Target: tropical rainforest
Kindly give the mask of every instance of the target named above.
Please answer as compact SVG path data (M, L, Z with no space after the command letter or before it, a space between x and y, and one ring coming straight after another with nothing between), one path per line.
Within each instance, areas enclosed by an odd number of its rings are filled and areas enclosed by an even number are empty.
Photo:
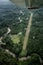
M0 4L0 65L43 65L43 7L41 8L36 9L34 10L35 9L30 10L32 9L27 10L29 9L24 9L17 6L11 3L9 4ZM30 18L32 18L32 22L31 25L30 30L27 43L26 44L26 49L25 46L25 44L23 47L24 41L23 43L24 39L25 38L26 39L27 39L25 35L26 35L27 27L29 22L31 21ZM30 17L31 15L31 11L33 14L33 15L34 16ZM25 49L24 51L23 49L24 47ZM29 32L29 29L28 30Z

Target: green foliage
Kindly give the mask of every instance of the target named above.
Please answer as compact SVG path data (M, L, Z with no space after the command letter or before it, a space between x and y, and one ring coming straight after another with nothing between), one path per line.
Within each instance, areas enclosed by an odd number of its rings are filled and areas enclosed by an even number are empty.
M37 54L32 54L30 60L29 61L29 65L41 65L40 58L39 60L40 56Z
M0 36L3 36L7 31L7 27L3 28L1 28L0 31Z
M35 54L32 54L30 58L26 60L19 61L18 64L19 65L41 65L40 58L40 56L39 55L34 53Z
M28 41L29 39L27 47L28 52L26 53L29 55L31 55L32 53L36 53L40 55L42 59L43 57L43 32L42 34L43 30L43 24L42 20L43 22L43 17L42 12L38 11L36 12L35 13L33 17L32 25L31 28L30 35ZM36 13L39 12L41 13ZM41 9L41 11L42 11L42 10Z
M22 10L24 11L24 15L21 14L17 12L18 13L13 12L16 10L12 10L12 13L11 11L7 11L6 13L6 10L4 14L6 15L2 18L2 21L0 18L0 36L2 36L4 37L3 38L2 42L7 44L5 45L2 44L1 47L5 49L7 49L14 53L15 53L17 58L14 58L8 54L2 49L1 51L0 49L0 65L18 65L16 64L21 65L40 65L40 62L39 57L40 56L36 55L39 54L42 59L43 59L43 9L39 8L41 9L38 9L33 11L32 9L32 12L34 12L33 18L32 21L33 19L32 24L30 34L28 41L27 50L24 51L23 49L22 54L21 51L22 50L23 42L26 30L28 24L28 20L25 19L28 18L26 19L30 18L30 12L26 10ZM10 35L17 35L19 32L22 32L22 34L19 44L12 43L14 42L12 41ZM25 61L20 61L16 60L19 58L20 52L21 54L21 56L26 56L26 54L31 56L31 58ZM7 31L7 27L9 27L11 30L10 34L9 33L6 37L2 35L4 35ZM19 16L23 21L21 23L18 19ZM36 53L38 53L37 54L35 54L32 53ZM32 54L33 54L34 55L30 55ZM12 14L9 14L10 13Z
M27 50L22 50L20 54L20 57L26 56L27 52Z
M12 41L10 36L8 34L5 38L4 37L2 41L7 44L5 45L2 44L1 46L6 49L8 49L12 52L16 54L18 56L21 51L22 45L21 43L17 44L14 44L13 41Z
M28 60L24 61L20 61L19 60L18 65L28 65Z
M17 62L16 58L14 58L10 55L5 52L5 50L1 49L0 50L0 65L17 65L16 60Z

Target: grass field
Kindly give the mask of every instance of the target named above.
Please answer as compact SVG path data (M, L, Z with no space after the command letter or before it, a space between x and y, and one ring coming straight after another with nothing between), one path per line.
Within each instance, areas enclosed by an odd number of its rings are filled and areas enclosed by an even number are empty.
M12 35L10 36L12 41L13 41L14 44L18 44L20 41L20 36L18 35Z

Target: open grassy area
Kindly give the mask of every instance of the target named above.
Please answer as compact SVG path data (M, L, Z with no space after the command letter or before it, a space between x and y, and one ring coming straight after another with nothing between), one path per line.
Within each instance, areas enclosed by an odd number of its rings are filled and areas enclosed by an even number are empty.
M20 41L20 36L18 35L12 35L10 36L12 41L13 41L14 44L18 44Z

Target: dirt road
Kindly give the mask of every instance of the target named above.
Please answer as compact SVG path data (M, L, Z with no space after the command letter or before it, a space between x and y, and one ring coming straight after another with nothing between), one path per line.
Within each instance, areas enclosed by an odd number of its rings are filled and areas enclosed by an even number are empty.
M30 30L32 23L33 13L31 13L30 17L27 28L24 39L23 43L23 47L22 50L26 50L28 40L29 36Z

